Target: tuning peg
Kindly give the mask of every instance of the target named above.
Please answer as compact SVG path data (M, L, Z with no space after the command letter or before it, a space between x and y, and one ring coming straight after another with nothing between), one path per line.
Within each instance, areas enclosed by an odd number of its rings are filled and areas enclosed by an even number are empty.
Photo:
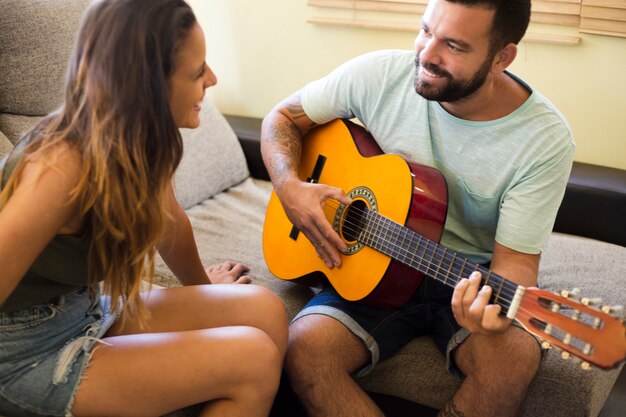
M591 366L589 362L585 361L582 361L580 364L581 369L586 370L584 371L589 371L591 370Z
M567 333L563 336L562 342L565 344L569 345L571 342L571 334Z
M610 306L606 305L608 306L603 306L601 309L604 313L609 314L617 318L622 318L623 316L623 306L619 305L617 306Z
M551 324L547 323L544 328L543 331L544 334L551 335L553 328L553 326Z
M542 349L547 350L549 350L553 348L553 347L549 342L544 340L541 344Z
M592 325L593 328L595 329L599 329L601 325L603 320L598 317L596 317L593 322Z
M581 291L577 288L573 288L572 290L562 290L561 292L561 296L565 297L570 299L577 300L580 298Z
M571 354L570 353L566 351L562 351L561 353L561 357L563 360L567 360L571 358Z
M598 297L594 298L590 298L584 297L581 299L581 303L588 306L592 306L600 304L602 301L602 299Z

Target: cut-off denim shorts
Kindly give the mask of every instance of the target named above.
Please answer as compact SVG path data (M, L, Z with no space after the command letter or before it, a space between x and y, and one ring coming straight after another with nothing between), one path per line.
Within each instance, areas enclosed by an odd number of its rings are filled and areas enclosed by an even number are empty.
M356 372L355 377L367 375L377 363L391 356L416 337L430 335L438 349L446 356L448 372L460 380L464 379L464 375L453 360L452 353L470 336L470 332L458 325L451 310L451 299L454 289L429 278L425 278L409 301L397 309L378 308L356 302L346 301L328 284L318 294L311 299L301 312L297 314L293 321L310 314L322 314L336 319L363 341L371 355L371 362ZM514 320L513 325L523 328L518 322Z
M32 417L45 416L70 416L75 395L94 347L100 340L116 319L116 314L110 314L108 298L101 296L97 288L90 292L85 286L63 296L58 297L47 303L33 306L27 309L8 313L0 313L0 415L13 417L26 416Z

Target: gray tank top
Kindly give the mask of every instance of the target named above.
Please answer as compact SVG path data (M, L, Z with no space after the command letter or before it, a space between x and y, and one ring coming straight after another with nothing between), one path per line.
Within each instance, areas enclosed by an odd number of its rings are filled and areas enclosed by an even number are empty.
M67 293L88 283L88 253L91 241L91 234L87 228L80 236L66 235L58 235L53 238L35 260L14 291L0 307L0 311L7 312L25 309L37 304L44 303L56 297ZM1 188L4 188L20 157L25 147L25 141L21 141L11 153L0 162L1 182Z

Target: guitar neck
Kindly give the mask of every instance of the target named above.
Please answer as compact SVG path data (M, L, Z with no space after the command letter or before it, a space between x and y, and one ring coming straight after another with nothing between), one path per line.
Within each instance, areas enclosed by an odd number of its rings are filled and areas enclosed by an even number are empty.
M462 278L467 277L474 271L479 271L482 275L482 285L489 285L493 290L490 302L501 305L503 314L507 314L513 302L518 286L481 265L460 256L441 245L412 230L389 219L372 210L365 209L366 213L359 221L359 232L357 238L359 242L376 250L418 271L431 278L451 287L455 287Z

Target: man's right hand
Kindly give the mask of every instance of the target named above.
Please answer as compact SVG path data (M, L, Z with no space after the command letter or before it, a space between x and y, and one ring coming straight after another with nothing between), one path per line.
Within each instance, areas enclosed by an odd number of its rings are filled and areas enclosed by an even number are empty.
M289 219L309 240L316 249L317 253L329 268L339 267L341 263L341 252L347 250L346 244L332 227L324 212L333 212L339 203L350 204L351 200L341 189L322 184L317 184L305 182L298 179L293 179L284 183L278 196Z
M303 181L298 177L298 168L301 151L301 140L317 124L307 116L302 106L300 92L298 91L280 103L264 118L261 135L261 149L264 161L277 194L290 221L306 236L316 249L317 253L329 268L338 267L341 263L341 251L347 250L347 246L333 229L324 213L324 208L333 212L339 203L350 204L350 200L341 189L321 184L316 184Z

